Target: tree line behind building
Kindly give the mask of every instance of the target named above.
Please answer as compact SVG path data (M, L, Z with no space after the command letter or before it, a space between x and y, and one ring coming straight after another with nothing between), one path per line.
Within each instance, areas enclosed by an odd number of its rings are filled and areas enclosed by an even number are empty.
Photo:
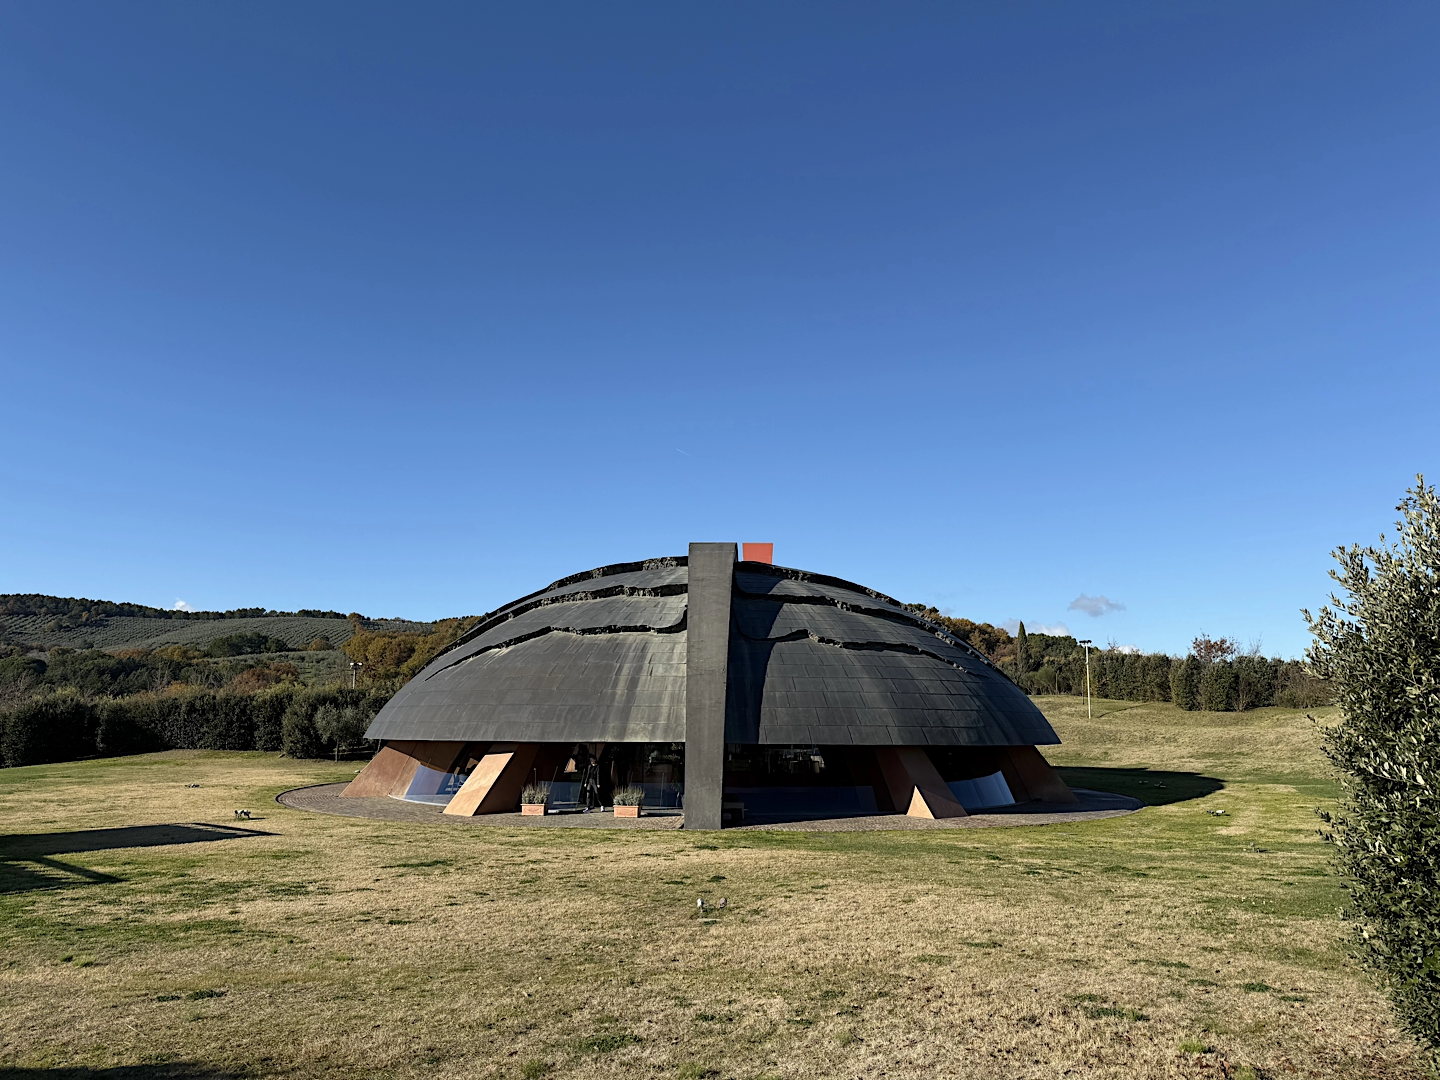
M1239 711L1268 706L1307 708L1329 704L1332 695L1328 683L1312 674L1303 661L1263 657L1256 648L1243 652L1233 639L1196 636L1186 657L1123 650L1114 646L1089 649L1090 692L1096 697L1145 702L1170 702L1185 710ZM944 616L936 608L915 604L909 607L967 641L1032 695L1053 694L1084 695L1086 691L1086 652L1075 637L1027 633L1022 622L1013 636L1002 627Z

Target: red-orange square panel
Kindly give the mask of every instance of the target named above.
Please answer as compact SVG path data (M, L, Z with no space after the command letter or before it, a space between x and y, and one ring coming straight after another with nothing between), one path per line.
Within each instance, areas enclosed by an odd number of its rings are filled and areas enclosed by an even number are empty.
M742 543L742 560L769 564L773 563L773 543Z

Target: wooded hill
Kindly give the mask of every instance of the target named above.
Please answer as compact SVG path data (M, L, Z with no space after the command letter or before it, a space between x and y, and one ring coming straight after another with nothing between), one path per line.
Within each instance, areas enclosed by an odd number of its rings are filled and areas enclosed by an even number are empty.
M14 645L32 653L60 646L83 650L153 649L174 644L205 651L215 639L241 634L260 635L283 643L288 650L306 649L318 640L338 649L357 629L420 634L433 632L435 624L389 619L367 619L358 613L343 614L334 611L310 609L289 612L250 607L221 612L176 611L135 604L30 594L0 594L0 645ZM284 650L264 647L257 652Z

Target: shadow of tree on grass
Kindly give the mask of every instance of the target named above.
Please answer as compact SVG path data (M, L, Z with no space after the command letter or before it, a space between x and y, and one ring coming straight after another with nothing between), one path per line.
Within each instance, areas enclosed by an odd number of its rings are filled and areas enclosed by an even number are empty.
M1143 768L1059 767L1057 771L1069 786L1119 794L1135 798L1149 805L1165 805L1202 798L1222 790L1225 786L1222 780L1196 773L1163 771Z
M69 885L116 883L119 878L55 859L56 855L119 849L168 846L250 837L274 835L265 831L201 823L135 826L65 832L0 835L0 894L57 888Z

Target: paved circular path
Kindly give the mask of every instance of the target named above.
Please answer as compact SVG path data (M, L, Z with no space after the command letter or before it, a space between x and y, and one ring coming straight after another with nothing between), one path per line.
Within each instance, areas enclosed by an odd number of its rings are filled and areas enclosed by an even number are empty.
M618 819L609 811L526 817L517 812L460 817L442 814L441 807L384 797L340 798L345 782L292 789L279 794L275 801L292 808L341 816L459 826L496 826L606 828L650 830L677 830L684 822L680 812L653 812L638 819ZM1076 788L1079 803L1029 803L977 813L964 818L933 820L895 814L800 820L755 820L736 829L831 832L973 828L1055 824L1113 817L1133 813L1146 804L1125 796Z

